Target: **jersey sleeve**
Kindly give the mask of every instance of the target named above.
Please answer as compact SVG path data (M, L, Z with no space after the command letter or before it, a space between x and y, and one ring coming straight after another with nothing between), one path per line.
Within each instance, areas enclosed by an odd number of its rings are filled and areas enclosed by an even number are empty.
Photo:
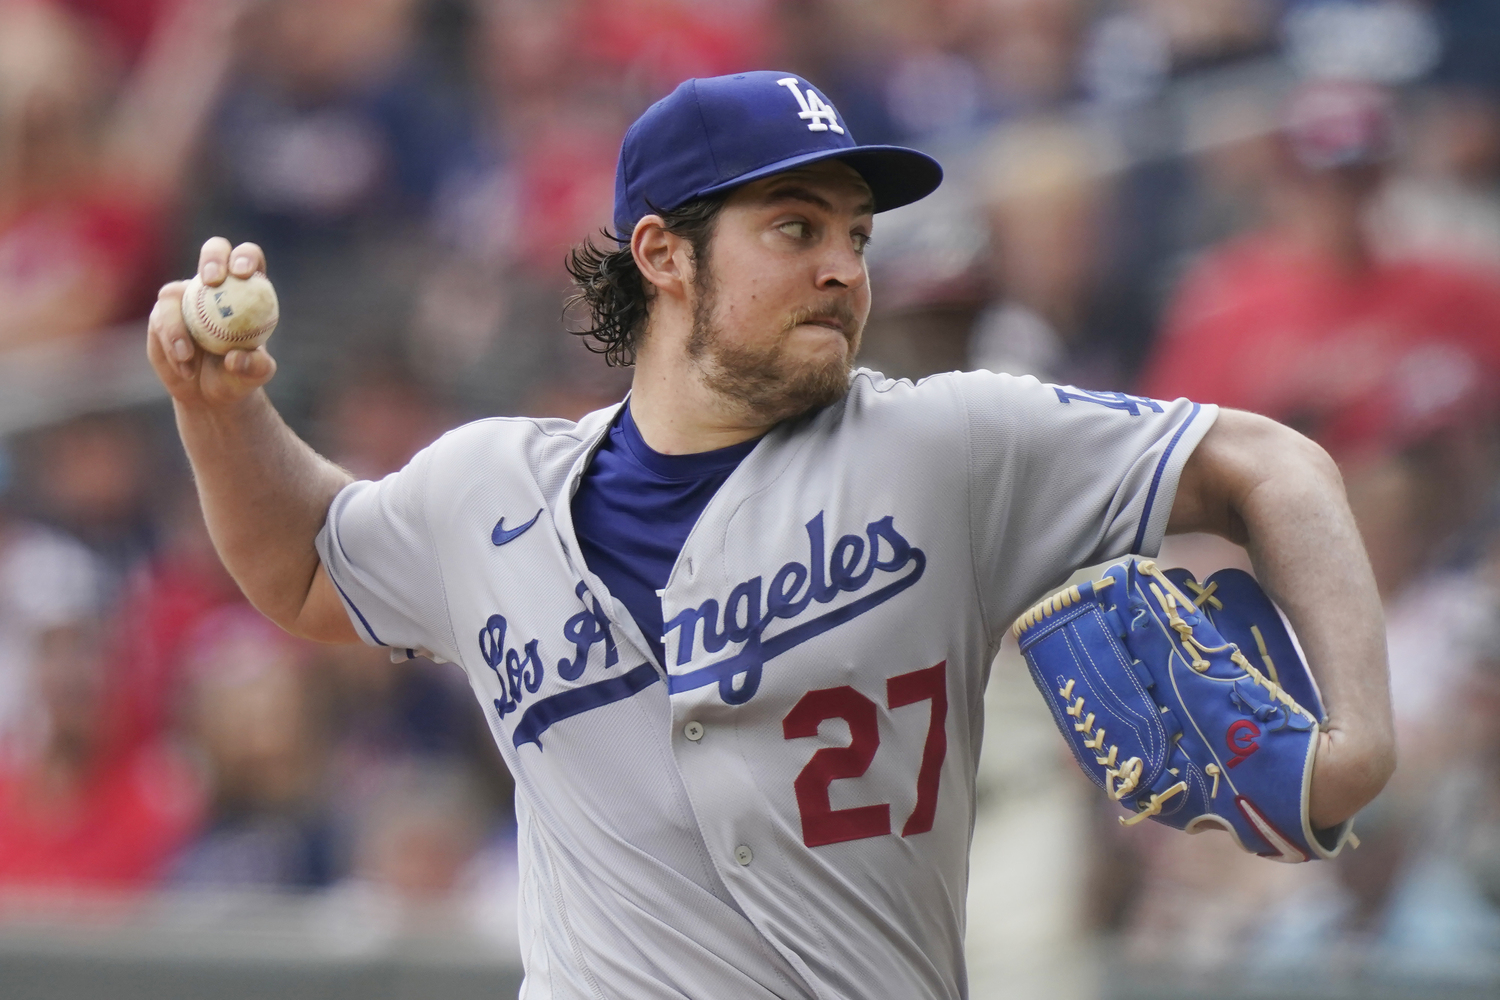
M428 498L434 447L430 446L417 454L405 468L377 482L361 481L349 484L334 498L316 544L321 559L339 592L357 632L368 644L388 646L411 655L427 655L440 660L457 660L437 552L428 523Z
M1163 539L1184 464L1217 416L1217 407L1184 400L1162 401L1116 392L1098 392L1041 383L1034 378L975 372L962 376L962 396L967 418L971 530L977 578L990 629L1001 633L1025 607L1080 568L1131 554L1155 555Z

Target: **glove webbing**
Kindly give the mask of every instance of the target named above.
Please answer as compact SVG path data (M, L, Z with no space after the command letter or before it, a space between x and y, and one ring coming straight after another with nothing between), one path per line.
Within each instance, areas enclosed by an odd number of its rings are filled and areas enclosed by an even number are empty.
M1228 649L1231 661L1247 673L1255 684L1261 687L1289 710L1304 710L1277 682L1260 671L1231 642L1215 647L1203 646L1195 639L1192 626L1188 625L1176 611L1179 604L1193 613L1200 613L1199 608L1178 590L1152 560L1143 560L1136 564L1139 571L1155 578L1166 590L1165 595L1154 582L1150 585L1153 593L1167 611L1169 625L1179 634L1182 644L1192 656L1190 666L1199 673L1205 672L1210 664L1199 656L1199 652L1222 652ZM1252 633L1255 637L1261 654L1274 678L1275 669L1258 628L1252 626ZM1212 588L1198 588L1202 595L1218 606L1223 607L1212 595Z

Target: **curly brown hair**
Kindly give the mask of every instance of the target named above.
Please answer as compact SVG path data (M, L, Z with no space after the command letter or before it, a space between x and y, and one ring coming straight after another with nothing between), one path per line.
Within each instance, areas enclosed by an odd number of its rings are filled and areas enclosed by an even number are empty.
M578 290L565 303L565 313L582 304L587 309L589 324L581 329L568 330L583 339L587 349L604 356L607 365L626 367L634 364L639 341L644 332L654 289L643 279L631 252L630 235L599 231L606 244L597 246L591 238L571 249L565 264ZM699 198L671 211L655 211L663 219L663 229L688 241L695 270L695 282L706 282L710 242L717 218L728 194Z

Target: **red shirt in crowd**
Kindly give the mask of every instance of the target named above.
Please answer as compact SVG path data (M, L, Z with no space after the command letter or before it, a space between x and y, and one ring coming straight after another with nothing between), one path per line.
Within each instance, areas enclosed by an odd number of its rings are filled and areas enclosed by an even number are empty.
M199 781L182 759L159 744L103 756L74 792L53 798L39 792L35 771L0 769L0 887L84 887L115 889L146 888L155 882L199 827L203 798Z
M1266 414L1305 430L1334 452L1371 445L1398 446L1491 405L1500 382L1500 276L1449 261L1380 261L1356 273L1266 233L1241 239L1209 254L1185 281L1170 310L1164 334L1145 373L1140 391L1155 398L1185 397Z

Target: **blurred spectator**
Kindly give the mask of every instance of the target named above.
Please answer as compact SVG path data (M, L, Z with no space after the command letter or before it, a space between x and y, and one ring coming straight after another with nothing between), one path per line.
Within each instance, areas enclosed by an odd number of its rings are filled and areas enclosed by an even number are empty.
M156 528L150 490L154 461L143 426L130 414L90 415L40 431L23 442L22 464L27 483L18 500L38 519L64 531L89 547L108 569L110 590L118 587L130 568L153 548Z
M422 209L447 171L469 155L469 138L464 103L417 45L415 0L270 0L248 24L245 58L216 120L215 144L223 191L236 222L272 247L295 235L368 217L387 218Z
M105 591L102 569L87 548L57 532L7 514L0 486L0 761L14 761L34 750L45 738L45 724L36 716L39 696L36 686L42 647L47 636L60 630L86 627L100 617Z
M385 771L409 758L464 758L479 761L494 756L487 726L463 675L453 667L421 659L392 662L387 649L352 646L321 649L317 667L330 687L330 724L336 735L335 765L342 788L362 788L380 781Z
M1141 390L1154 396L1184 396L1265 413L1301 428L1329 448L1342 463L1384 593L1393 594L1450 533L1473 518L1489 484L1483 439L1500 383L1500 277L1448 260L1380 258L1365 222L1393 151L1394 113L1388 95L1367 85L1327 82L1307 86L1289 103L1281 140L1281 168L1268 199L1270 218L1262 230L1210 253L1185 280Z
M1376 209L1377 238L1385 254L1445 258L1500 269L1500 90L1492 91L1440 88L1427 95L1410 123L1412 169L1394 179Z
M267 0L246 23L236 72L214 121L206 202L193 224L196 242L216 233L262 244L280 300L282 324L273 348L283 369L271 390L293 424L302 425L315 408L322 378L353 355L397 353L410 320L416 286L428 255L421 226L448 177L473 168L476 152L471 101L463 86L463 70L421 30L427 5L411 0Z
M1109 217L1111 165L1117 154L1101 136L1075 125L1056 120L1023 122L1002 130L983 162L989 177L988 205L995 302L978 317L972 334L970 362L980 367L1100 388L1122 384L1137 362L1148 336L1146 321L1113 280L1104 258Z
M452 895L475 860L485 837L489 819L481 790L462 767L450 762L425 762L389 771L381 785L365 805L355 855L355 876L404 902L417 905L434 903Z
M1267 199L1280 169L1281 150L1276 137L1276 109L1262 88L1249 86L1233 88L1192 105L1186 125L1185 143L1194 152L1186 169L1187 193L1177 190L1173 195L1181 204L1182 243L1190 256L1261 225L1267 213ZM1175 259L1166 262L1173 268L1181 267L1182 261Z
M173 492L164 492L166 510L161 513L163 528L160 543L149 557L133 565L119 598L116 630L119 650L114 669L127 680L120 696L126 740L146 742L174 729L182 704L188 656L205 620L225 605L241 605L244 599L213 550L192 485L183 481Z
M984 0L973 5L974 19L965 32L964 43L984 79L988 105L999 115L1044 109L1073 94L1076 84L1076 56L1085 23L1084 5L1078 0Z
M149 308L184 170L206 114L214 102L228 57L229 34L241 3L181 0L154 31L148 46L128 76L117 82L109 65L109 52L78 18L49 0L15 0L0 5L0 348L88 332Z
M772 0L591 0L583 5L577 54L590 62L601 61L613 75L643 83L647 89L663 96L685 78L713 76L763 67L771 28L768 16Z
M44 733L35 752L0 764L0 885L9 888L81 888L142 889L154 883L196 827L201 807L200 788L190 767L169 744L160 741L134 746L121 744L118 708L121 677L110 670L109 652L97 623L68 625L48 630L40 637L36 668L37 710Z
M329 388L317 417L321 452L360 479L377 480L400 469L421 449L459 421L439 406L419 378L398 366L379 367L374 364L354 372L340 385Z
M481 167L452 175L434 209L433 235L442 252L423 269L413 324L407 332L406 354L425 379L479 413L529 411L567 386L585 400L581 413L620 398L626 386L570 338L561 335L561 305L568 285L562 262L571 245L610 226L616 153L627 124L646 106L677 83L659 83L641 35L631 32L612 40L601 35L589 4L496 0L482 4L472 54L484 95L487 161ZM704 9L677 3L642 4L647 17L676 23L691 36ZM700 58L692 48L682 58ZM627 69L640 76L620 79Z
M248 606L228 607L202 621L191 662L191 690L188 706L189 728L204 756L212 790L207 828L176 862L173 880L188 884L311 887L328 884L334 876L334 840L328 816L325 717L317 703L308 647L289 638Z

